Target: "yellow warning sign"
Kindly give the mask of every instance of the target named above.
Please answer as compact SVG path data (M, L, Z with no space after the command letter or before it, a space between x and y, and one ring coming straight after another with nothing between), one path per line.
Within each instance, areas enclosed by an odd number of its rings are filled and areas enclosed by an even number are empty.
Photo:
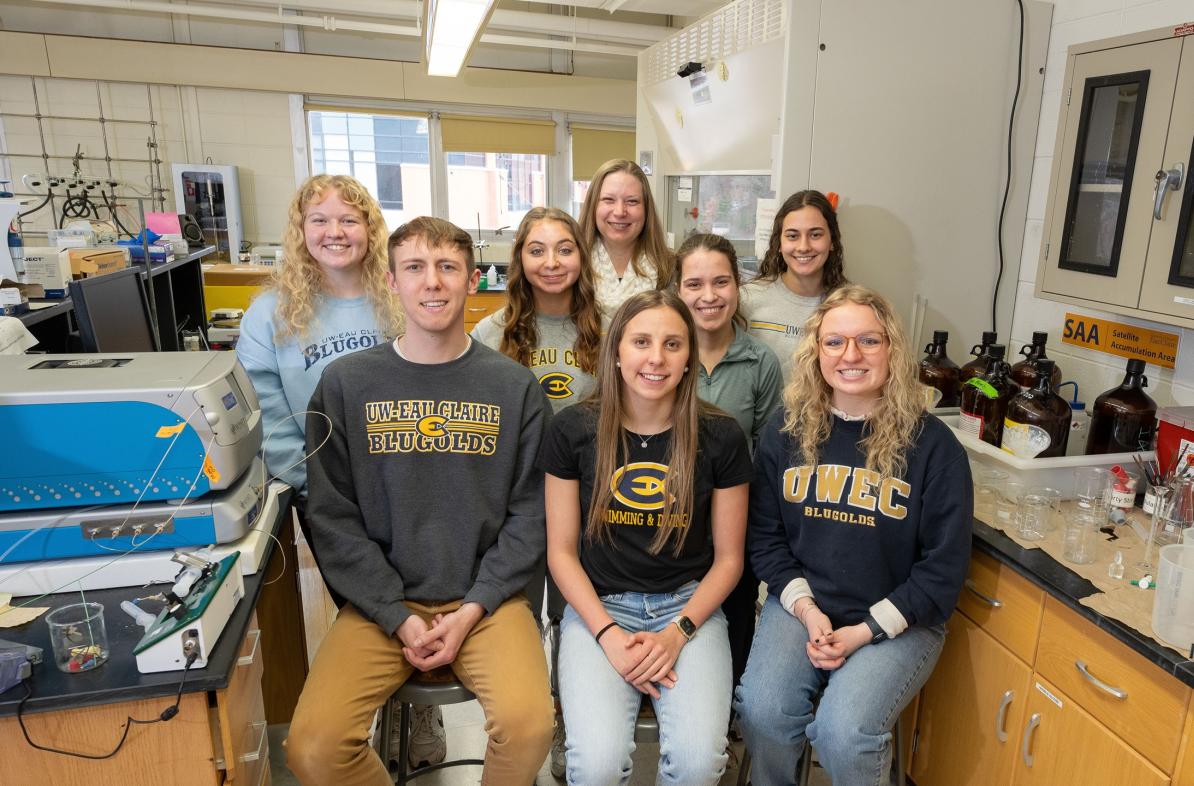
M1174 368L1179 342L1179 334L1152 329L1066 312L1062 339L1064 343L1132 359L1139 359L1163 368Z
M203 472L211 484L217 484L220 478L220 472L216 469L209 456L204 457Z
M186 422L181 422L173 426L163 426L158 429L155 436L158 438L167 438L175 436L184 430L186 426Z

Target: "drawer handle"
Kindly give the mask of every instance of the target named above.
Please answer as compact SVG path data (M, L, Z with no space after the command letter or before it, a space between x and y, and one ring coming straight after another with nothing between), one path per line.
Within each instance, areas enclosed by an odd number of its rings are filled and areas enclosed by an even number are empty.
M965 588L982 601L994 608L1001 608L1004 604L997 599L986 595L978 590L977 586L971 579L967 578L964 583Z
M1033 765L1033 756L1029 752L1030 742L1034 731L1040 723L1041 717L1039 713L1033 713L1025 730L1022 742L1022 757L1026 766L1031 768Z
M246 635L246 639L253 636L253 647L249 654L239 657L236 665L239 667L252 665L256 658L260 642L261 634L261 629L256 629L251 631Z
M240 757L240 761L244 763L255 762L263 758L264 753L268 736L267 727L267 722L263 720L250 723L251 728L259 729L259 741L256 747L256 750L247 752Z
M1086 664L1081 660L1075 660L1075 666L1082 675L1090 682L1098 688L1119 700L1125 700L1128 696L1127 692L1112 686L1102 681L1090 673Z
M1009 689L1003 695L996 716L996 734L998 741L1002 743L1007 741L1008 737L1006 729L1006 716L1007 710L1014 697L1014 691Z

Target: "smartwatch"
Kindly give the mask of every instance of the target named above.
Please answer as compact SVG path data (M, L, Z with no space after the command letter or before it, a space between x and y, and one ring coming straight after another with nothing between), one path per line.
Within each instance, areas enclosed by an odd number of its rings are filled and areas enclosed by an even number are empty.
M870 643L877 644L887 639L888 635L882 628L872 615L868 615L864 620L872 635Z
M676 625L686 640L691 640L697 631L695 624L687 617L682 615L673 619L672 623Z

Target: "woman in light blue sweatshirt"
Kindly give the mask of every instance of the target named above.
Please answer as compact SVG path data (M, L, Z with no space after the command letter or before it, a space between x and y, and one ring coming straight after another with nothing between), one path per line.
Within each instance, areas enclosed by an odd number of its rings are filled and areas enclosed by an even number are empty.
M698 234L687 239L677 253L675 280L678 293L693 315L699 349L697 394L703 400L724 410L738 421L753 451L764 425L781 403L782 376L779 361L772 350L748 332L739 308L739 271L735 249L730 241L718 235ZM744 566L742 578L721 606L727 618L735 684L745 669L755 628L755 611L759 582L748 566Z
M358 181L346 175L325 175L310 177L298 190L289 206L289 219L284 238L285 257L267 290L253 302L242 320L237 352L261 401L266 439L263 447L268 471L291 485L298 495L300 511L305 505L306 487L305 450L305 411L324 368L336 357L373 346L399 333L402 314L387 285L387 229L378 203Z

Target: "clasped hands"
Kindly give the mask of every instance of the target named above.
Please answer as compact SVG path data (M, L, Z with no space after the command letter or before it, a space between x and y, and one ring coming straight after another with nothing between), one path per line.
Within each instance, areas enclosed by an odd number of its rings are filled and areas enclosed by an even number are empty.
M418 615L412 614L400 625L395 634L403 645L403 653L408 662L420 671L427 672L450 664L454 661L465 638L471 630L484 615L484 608L476 602L468 602L453 612L436 614L430 624Z
M607 658L622 677L641 692L655 698L660 698L659 684L669 689L674 687L678 678L674 667L680 651L687 640L675 625L668 625L664 630L657 633L642 631L632 634L617 626L610 629L598 642Z
M814 604L810 603L796 609L795 614L805 626L808 632L809 640L806 645L806 654L814 667L826 670L834 670L840 668L848 657L865 644L870 642L872 635L868 626L864 623L834 629L827 616Z

